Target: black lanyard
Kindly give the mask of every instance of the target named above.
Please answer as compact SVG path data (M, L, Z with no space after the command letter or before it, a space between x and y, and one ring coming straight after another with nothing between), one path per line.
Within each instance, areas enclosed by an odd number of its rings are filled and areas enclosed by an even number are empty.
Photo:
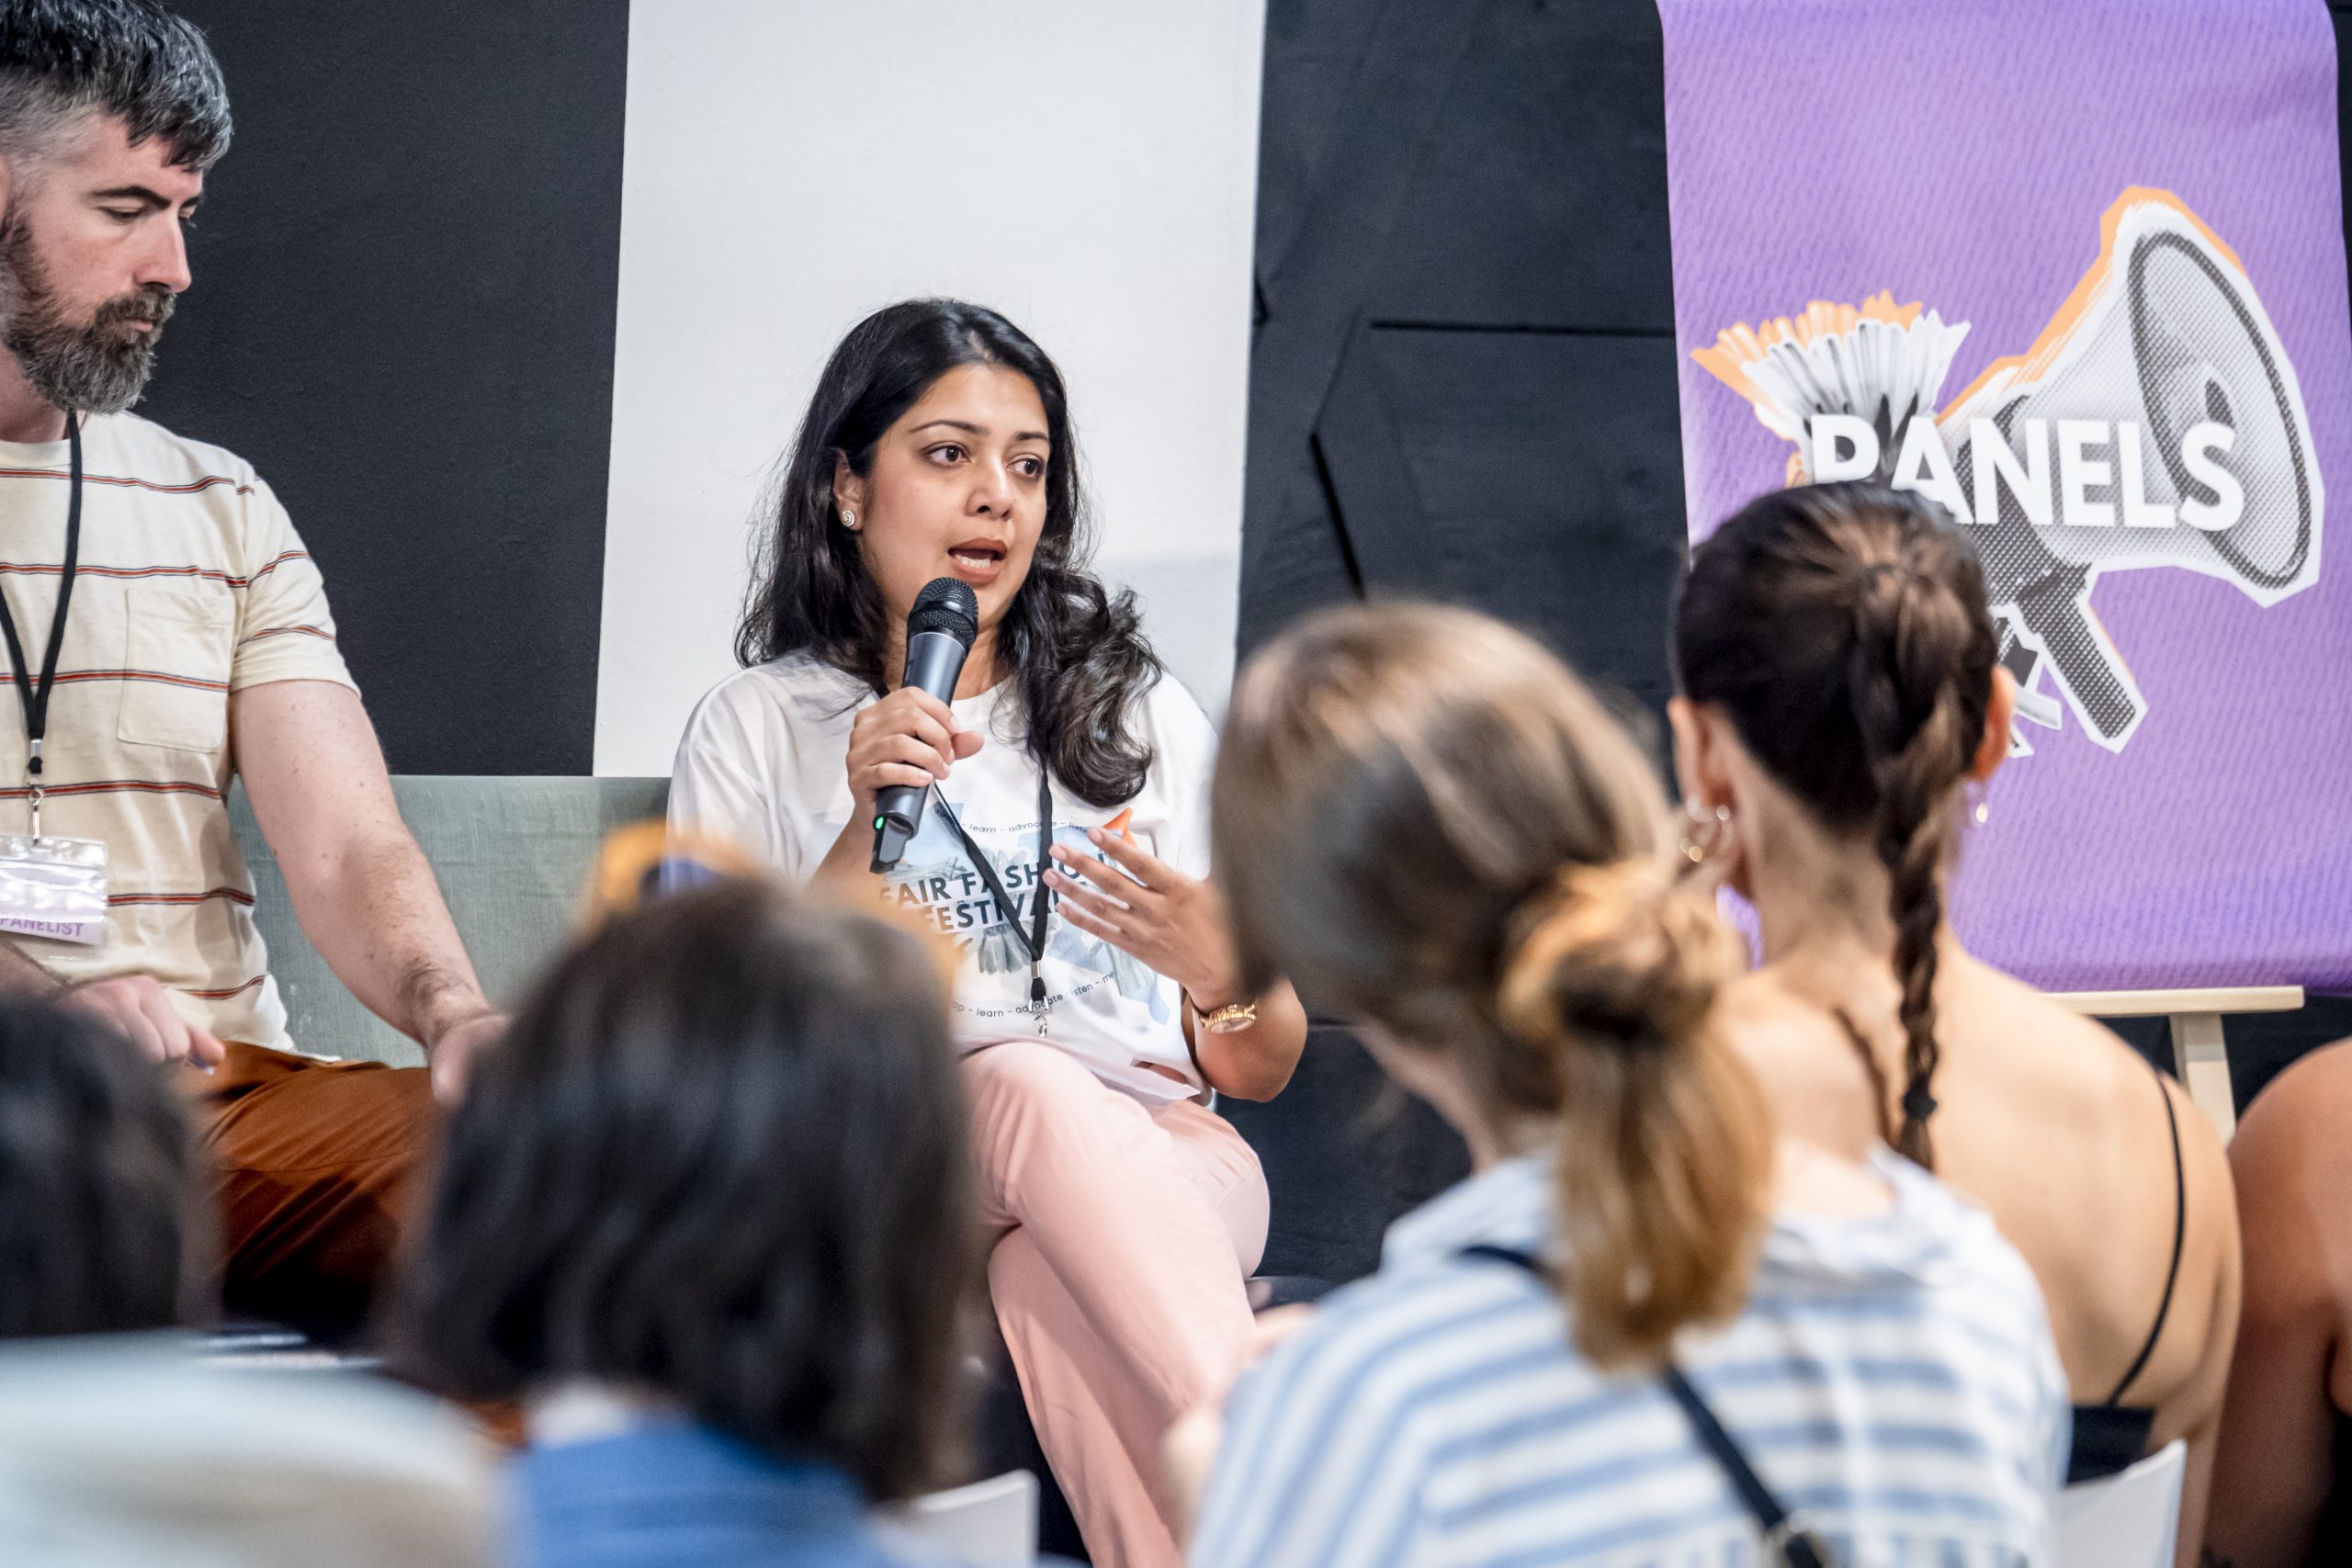
M0 629L12 662L11 673L23 708L28 744L28 781L33 834L39 837L43 771L43 748L51 695L57 671L77 570L83 493L83 452L78 417L69 411L67 416L70 456L70 490L67 526L60 589L42 667L36 683L28 669L17 626L4 595L0 595Z
M1762 1531L1768 1562L1776 1560L1792 1568L1832 1568L1835 1560L1827 1546L1815 1533L1804 1513L1787 1508L1757 1472L1743 1450L1678 1365L1669 1358L1660 1369L1661 1382L1682 1413L1696 1440L1723 1472ZM1455 1256L1492 1260L1519 1268L1547 1284L1553 1283L1550 1270L1532 1254L1487 1243L1464 1247Z
M1047 1032L1046 991L1040 970L1048 924L1048 890L1044 880L1050 866L1053 827L1050 768L1039 762L1038 859L1033 888L1032 930L1023 931L1019 925L1017 908L992 863L973 840L935 783L933 786L933 799L955 830L1015 937L1028 955L1031 977L1029 1008L1040 1036Z

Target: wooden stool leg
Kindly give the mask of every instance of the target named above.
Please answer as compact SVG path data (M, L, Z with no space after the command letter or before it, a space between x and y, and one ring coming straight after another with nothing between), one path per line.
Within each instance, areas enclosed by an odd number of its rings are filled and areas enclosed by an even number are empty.
M2225 1145L2233 1136L2235 1123L2234 1104L2222 1015L2215 1013L2172 1014L2169 1021L2177 1070L2193 1100L2213 1123Z

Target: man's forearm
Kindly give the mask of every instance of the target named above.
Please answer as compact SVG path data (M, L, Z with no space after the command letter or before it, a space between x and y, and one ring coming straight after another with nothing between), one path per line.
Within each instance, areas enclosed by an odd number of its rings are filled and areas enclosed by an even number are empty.
M383 758L355 691L330 681L291 681L251 686L231 697L232 736L255 818L274 852L304 931L339 979L373 1012L431 1049L447 1030L490 1011L426 862L400 816Z
M315 949L355 996L393 1027L429 1046L450 1026L491 1010L426 861L404 829L351 845L311 886L292 888L298 915Z

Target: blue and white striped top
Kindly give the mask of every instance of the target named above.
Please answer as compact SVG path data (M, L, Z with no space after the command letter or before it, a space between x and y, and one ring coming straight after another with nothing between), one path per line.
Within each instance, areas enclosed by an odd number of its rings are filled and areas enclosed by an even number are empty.
M1196 1568L1476 1568L1572 1563L1724 1568L1760 1561L1759 1530L1652 1374L1600 1374L1571 1347L1560 1301L1525 1270L1458 1254L1472 1243L1542 1251L1552 1246L1550 1164L1527 1158L1499 1166L1456 1187L1391 1227L1378 1273L1331 1295L1315 1318L1238 1383L1190 1556ZM1845 1568L1915 1563L1947 1568L2044 1563L2069 1436L2067 1393L2036 1281L1988 1218L1908 1162L1884 1153L1874 1163L1894 1192L1889 1211L1860 1220L1782 1213L1770 1231L1747 1309L1727 1330L1687 1337L1678 1359L1770 1487L1810 1520Z

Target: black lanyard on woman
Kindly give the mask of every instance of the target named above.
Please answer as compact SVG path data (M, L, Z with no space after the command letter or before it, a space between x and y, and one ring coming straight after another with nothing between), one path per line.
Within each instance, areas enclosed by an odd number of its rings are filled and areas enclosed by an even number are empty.
M57 671L77 571L83 492L83 452L78 417L69 411L67 417L70 457L70 487L66 537L58 597L43 662L37 683L28 669L14 615L8 610L5 596L0 596L0 627L12 664L11 672L24 714L28 747L27 779L32 836L40 837L44 743L50 700Z
M1030 968L1029 1010L1041 1037L1047 1032L1048 1006L1041 971L1049 916L1046 874L1050 868L1053 824L1050 768L1039 763L1038 857L1033 886L1032 929L1021 930L1017 908L992 863L975 842L935 783L932 785L933 797L958 837L1015 938L1026 952Z
M1670 1358L1659 1369L1663 1386L1682 1413L1697 1442L1722 1471L1762 1531L1767 1562L1778 1561L1791 1568L1834 1568L1835 1559L1827 1546L1814 1531L1807 1515L1787 1507L1756 1472L1746 1454L1678 1365ZM1490 1244L1476 1244L1460 1248L1457 1257L1487 1259L1518 1268L1548 1285L1553 1283L1550 1270L1531 1253Z

